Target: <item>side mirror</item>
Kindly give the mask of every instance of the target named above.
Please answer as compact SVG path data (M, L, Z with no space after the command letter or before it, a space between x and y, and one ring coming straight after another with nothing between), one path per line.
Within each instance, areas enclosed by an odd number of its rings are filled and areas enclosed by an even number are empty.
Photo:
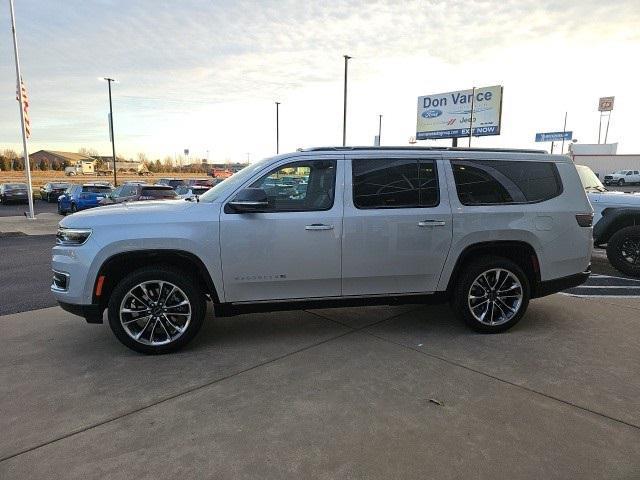
M239 213L258 212L263 212L269 208L269 204L266 192L261 188L247 188L240 191L228 204L230 208Z

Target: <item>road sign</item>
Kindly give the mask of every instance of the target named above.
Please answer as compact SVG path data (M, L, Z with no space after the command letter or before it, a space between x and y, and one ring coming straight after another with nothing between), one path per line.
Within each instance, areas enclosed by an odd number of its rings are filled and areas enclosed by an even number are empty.
M602 112L607 111L612 111L613 109L615 96L611 96L609 97L600 97L599 102L598 111Z
M552 142L566 140L571 140L573 137L573 131L567 131L565 132L556 132L536 133L535 140L537 142Z

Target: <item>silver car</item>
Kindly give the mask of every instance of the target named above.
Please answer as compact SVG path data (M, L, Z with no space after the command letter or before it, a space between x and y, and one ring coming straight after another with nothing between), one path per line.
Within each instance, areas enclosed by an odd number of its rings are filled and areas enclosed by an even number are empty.
M105 310L111 329L120 341L137 352L166 353L184 346L195 336L204 321L207 302L212 302L217 317L258 311L448 300L458 317L477 332L494 333L509 329L522 318L531 299L584 283L590 272L593 211L570 158L532 150L464 149L407 147L313 148L254 162L198 198L199 202L171 201L126 203L75 214L61 221L53 254L53 293L64 309L82 316L90 323L102 323Z

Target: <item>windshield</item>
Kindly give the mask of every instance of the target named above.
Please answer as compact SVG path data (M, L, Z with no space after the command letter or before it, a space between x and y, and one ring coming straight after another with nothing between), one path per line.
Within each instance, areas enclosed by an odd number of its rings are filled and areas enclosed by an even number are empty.
M266 158L255 163L248 165L236 173L212 187L210 190L200 197L200 202L213 202L217 200L221 193L228 188L231 189L238 186L250 178L255 173L259 171L267 164L271 161L271 158Z
M582 184L585 190L594 190L603 192L607 190L595 174L589 167L581 165L575 165L580 178Z

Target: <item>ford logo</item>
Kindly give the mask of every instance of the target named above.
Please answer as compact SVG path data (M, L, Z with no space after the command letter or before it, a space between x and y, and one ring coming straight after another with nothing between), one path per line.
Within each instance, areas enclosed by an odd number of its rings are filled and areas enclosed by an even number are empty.
M432 118L439 117L443 113L441 110L437 109L428 109L422 112L421 116L424 118Z

